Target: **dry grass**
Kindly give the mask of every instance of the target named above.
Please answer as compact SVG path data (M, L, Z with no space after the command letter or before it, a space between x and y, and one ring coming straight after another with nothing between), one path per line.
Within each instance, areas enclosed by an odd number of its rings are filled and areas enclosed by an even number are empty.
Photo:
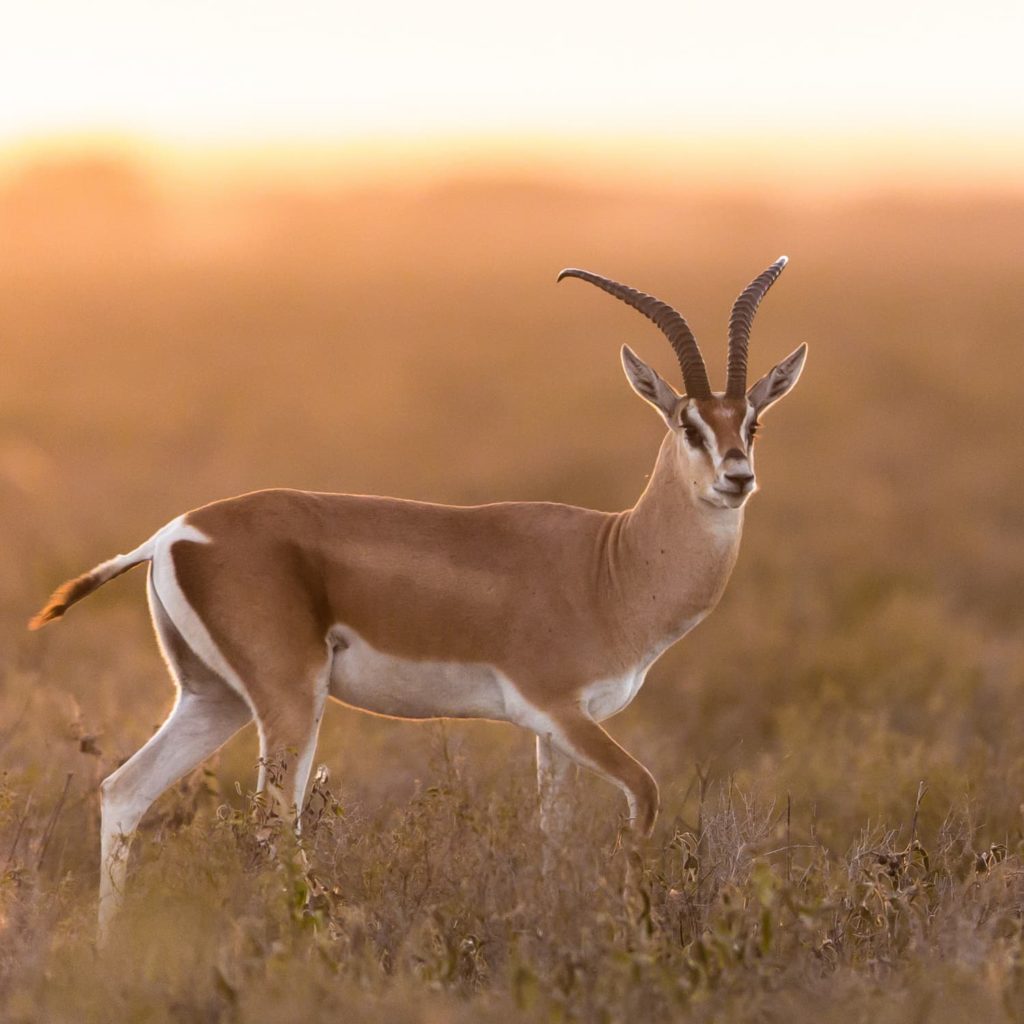
M1024 438L1017 427L1023 300L1015 257L1024 226L1024 202L1003 196L881 197L842 202L566 188L541 182L463 181L421 192L165 194L133 169L103 164L32 171L1 192L0 325L5 355L0 381L0 544L8 554L0 598L0 1011L3 1021L486 1021L490 1020L1015 1021L1024 1002L1024 743L1024 645L1020 620ZM739 286L784 250L794 262L761 311L751 361L761 371L805 339L812 354L800 388L768 421L758 459L763 492L751 505L741 562L719 611L661 664L612 730L661 780L665 812L637 867L617 841L619 796L592 779L580 779L576 822L556 878L541 877L528 736L498 725L409 726L331 709L319 752L331 774L317 791L305 851L245 791L254 782L255 738L248 731L153 808L136 849L128 910L108 958L94 952L98 780L141 744L166 711L171 695L145 621L140 579L119 581L40 635L22 627L56 582L134 544L187 506L268 484L390 493L463 503L521 496L621 508L637 496L658 444L658 425L622 382L615 352L625 339L668 373L672 357L656 333L597 293L552 281L563 264L590 266L664 295L683 308L721 374L726 310Z

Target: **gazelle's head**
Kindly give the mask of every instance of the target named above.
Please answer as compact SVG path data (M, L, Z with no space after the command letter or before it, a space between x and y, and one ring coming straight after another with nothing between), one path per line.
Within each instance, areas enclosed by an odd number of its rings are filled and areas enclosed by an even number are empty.
M557 280L570 276L588 281L643 313L663 331L678 356L686 393L682 396L627 346L621 348L625 374L636 392L659 411L674 436L678 459L682 460L695 497L711 506L740 509L757 487L754 466L754 438L764 412L792 389L801 374L808 348L803 344L747 389L747 354L752 321L759 304L788 261L782 256L740 293L730 316L727 384L725 392L711 392L705 365L694 336L684 318L671 307L653 297L609 279L579 269L563 269Z

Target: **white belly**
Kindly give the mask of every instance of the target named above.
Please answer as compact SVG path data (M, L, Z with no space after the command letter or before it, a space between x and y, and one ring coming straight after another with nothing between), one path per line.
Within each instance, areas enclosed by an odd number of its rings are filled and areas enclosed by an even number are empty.
M329 694L348 705L377 714L410 719L443 718L483 718L497 720L516 720L515 700L509 701L509 683L494 667L483 664L412 660L394 656L376 649L348 626L336 626L332 631L334 650L331 666Z
M378 650L347 625L332 627L333 654L330 668L329 695L350 706L376 714L409 719L449 718L481 718L514 723L538 731L546 731L550 725L543 711L526 702L513 682L495 667L484 663L465 663L406 659ZM622 711L635 697L643 683L653 658L618 676L597 680L582 689L580 696L583 709L596 721L602 721Z

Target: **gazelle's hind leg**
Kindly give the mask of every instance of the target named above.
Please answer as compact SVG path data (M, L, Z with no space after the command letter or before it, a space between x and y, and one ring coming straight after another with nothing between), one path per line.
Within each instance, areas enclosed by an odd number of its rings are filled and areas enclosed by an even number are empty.
M151 609L163 653L181 692L169 717L144 746L101 784L101 868L99 913L101 942L123 898L130 839L145 812L168 787L201 763L253 717L244 700L201 661L171 621L150 584L149 593Z

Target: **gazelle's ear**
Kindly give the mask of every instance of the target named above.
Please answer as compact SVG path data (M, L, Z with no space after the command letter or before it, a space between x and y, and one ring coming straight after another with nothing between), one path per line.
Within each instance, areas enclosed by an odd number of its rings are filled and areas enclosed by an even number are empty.
M680 397L671 386L667 383L649 366L634 353L627 345L623 345L621 352L623 367L629 382L638 395L655 407L669 423Z
M807 351L807 344L801 344L796 350L779 363L748 390L747 398L758 415L787 394L796 384L801 374L805 362Z

